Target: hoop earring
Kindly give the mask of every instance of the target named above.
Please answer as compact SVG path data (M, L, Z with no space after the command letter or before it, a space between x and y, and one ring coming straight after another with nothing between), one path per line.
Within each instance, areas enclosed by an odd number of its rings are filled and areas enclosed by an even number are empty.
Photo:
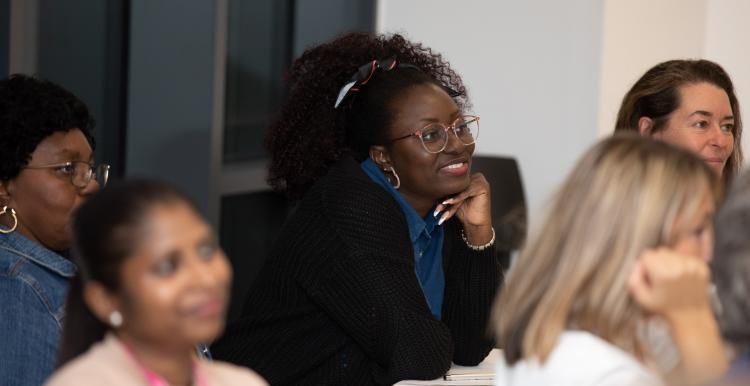
M10 212L9 214L13 220L13 225L10 227L6 229L0 228L0 233L4 234L8 234L13 232L17 229L18 221L15 210L12 208L10 208ZM3 207L2 211L0 211L0 216L7 213L8 211L8 207L7 205Z
M122 315L119 311L115 310L110 313L108 320L109 318L109 320L110 325L114 328L118 328L122 325L123 321L123 319Z
M384 169L384 171L392 173L396 180L396 184L392 187L394 187L394 189L398 190L401 184L400 181L400 179L394 168L392 166L388 166L388 167Z

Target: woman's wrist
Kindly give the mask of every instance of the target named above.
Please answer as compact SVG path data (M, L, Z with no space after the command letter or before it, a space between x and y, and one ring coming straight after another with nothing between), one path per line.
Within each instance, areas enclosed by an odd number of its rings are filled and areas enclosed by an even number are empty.
M474 226L464 225L462 236L467 245L472 249L481 250L485 249L493 244L495 239L495 232L491 224L486 225Z
M682 371L686 379L693 380L694 384L702 384L717 378L727 369L728 365L717 323L710 309L694 309L674 313L665 316L670 328L672 337L680 353Z

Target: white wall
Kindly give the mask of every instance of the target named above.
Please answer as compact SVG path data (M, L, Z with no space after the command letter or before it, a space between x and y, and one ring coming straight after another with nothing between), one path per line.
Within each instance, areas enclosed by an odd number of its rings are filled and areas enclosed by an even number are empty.
M704 56L721 64L732 78L736 94L740 103L740 109L744 122L745 133L742 144L745 155L745 164L748 165L750 158L747 153L750 149L750 136L748 132L750 117L750 52L747 45L747 40L750 35L750 24L747 19L750 14L750 1L744 0L707 0L708 4Z
M598 124L600 137L609 135L613 132L617 114L622 98L639 77L656 64L667 60L679 58L698 58L702 56L705 39L707 0L604 0L603 25L602 61L600 87L600 106Z
M622 97L637 79L653 65L666 60L680 58L705 58L721 64L732 78L741 107L741 116L749 117L750 111L745 97L750 95L750 56L743 42L750 34L750 25L745 21L750 12L750 0L606 0L604 4L604 18L599 120L599 136L606 136L612 132ZM746 135L741 142L744 150L750 149L750 138Z
M582 152L596 140L601 36L602 6L600 0L530 1L434 0L380 0L377 29L381 32L403 32L413 40L422 42L445 56L462 76L474 105L474 112L482 117L477 153L515 156L519 161L533 223L535 213L565 176Z

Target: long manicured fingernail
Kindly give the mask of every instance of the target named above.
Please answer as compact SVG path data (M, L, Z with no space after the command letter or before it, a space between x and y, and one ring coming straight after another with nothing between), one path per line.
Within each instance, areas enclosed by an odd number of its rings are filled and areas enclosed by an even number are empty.
M433 217L436 217L442 210L444 206L443 204L439 204L435 209L433 213Z
M441 218L438 223L438 225L442 225L443 222L447 220L448 214L449 213L445 213Z

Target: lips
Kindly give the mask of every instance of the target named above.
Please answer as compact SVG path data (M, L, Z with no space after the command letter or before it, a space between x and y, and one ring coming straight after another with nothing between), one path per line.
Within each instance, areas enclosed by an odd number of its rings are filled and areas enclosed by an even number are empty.
M444 173L452 175L461 175L466 174L469 170L469 165L468 158L458 158L447 162L441 166L439 170Z
M224 313L225 303L222 299L217 297L201 301L189 307L186 311L188 315L201 319L207 319L222 318Z

